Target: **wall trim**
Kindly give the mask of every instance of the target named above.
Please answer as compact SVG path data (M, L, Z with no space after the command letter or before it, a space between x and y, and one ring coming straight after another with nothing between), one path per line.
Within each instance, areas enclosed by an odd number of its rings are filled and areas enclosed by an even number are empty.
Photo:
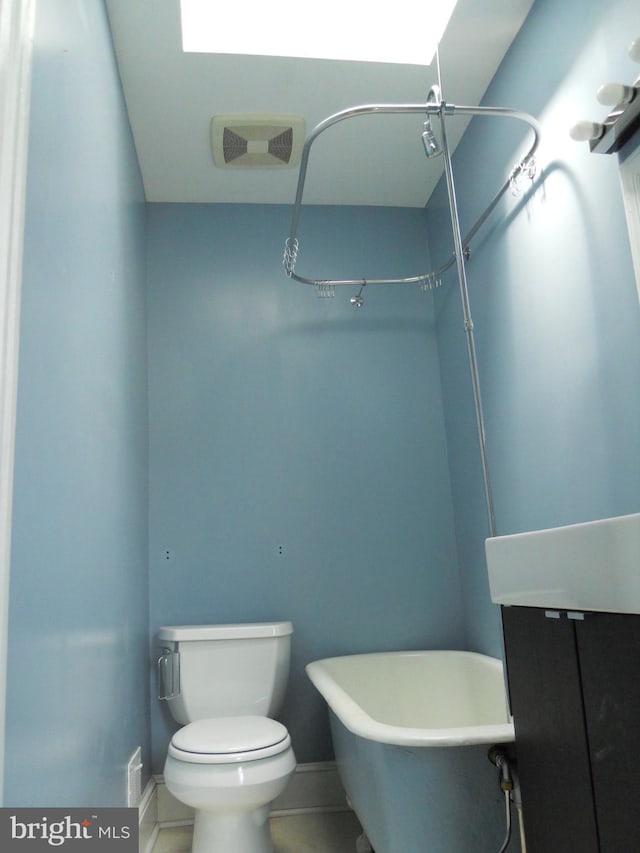
M139 812L139 853L151 853L158 835L159 829L157 807L157 787L155 779L151 778L147 784L143 792L138 806Z
M273 803L272 816L277 817L299 814L322 813L350 810L344 789L340 781L335 761L301 764L297 766L287 790ZM153 779L157 801L156 817L158 829L193 824L193 810L176 800L167 789L162 775L155 775ZM151 853L142 844L142 833L140 847L141 853Z
M0 3L0 171L0 803L4 802L3 795L9 578L18 362L19 315L23 248L31 73L35 12L35 0L13 0Z
M349 810L346 794L339 776L336 761L298 764L287 788L279 798L273 803L272 816L283 816L295 814L330 812Z

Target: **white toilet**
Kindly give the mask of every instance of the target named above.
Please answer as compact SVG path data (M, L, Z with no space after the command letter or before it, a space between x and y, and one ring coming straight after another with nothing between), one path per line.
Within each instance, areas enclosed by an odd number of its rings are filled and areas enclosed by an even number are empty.
M175 798L196 809L192 853L273 853L268 824L270 804L284 789L295 767L295 758L286 726L270 718L280 709L288 677L292 626L290 622L224 625L162 627L157 634L163 651L158 661L160 698L166 699L173 717L184 726L175 733L170 743L164 770L165 785Z

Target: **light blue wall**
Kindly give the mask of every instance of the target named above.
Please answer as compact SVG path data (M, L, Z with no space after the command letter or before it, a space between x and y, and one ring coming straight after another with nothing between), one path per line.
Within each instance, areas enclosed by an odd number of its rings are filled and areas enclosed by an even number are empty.
M149 765L147 514L147 435L143 193L113 57L105 10L98 0L38 0L32 99L21 333L9 638L9 660L5 788L7 805L78 806L125 804L125 764L134 748L142 744Z
M635 80L639 68L627 57L627 46L638 30L638 8L636 0L558 2L538 0L488 91L484 103L527 110L542 122L543 141L538 159L541 172L532 192L519 200L508 194L475 246L468 269L483 396L498 533L506 534L640 510L640 316L625 223L616 157L590 154L587 145L572 142L567 131L578 118L603 118L607 111L595 101L595 92L603 82ZM464 336L456 287L453 282L438 297L438 336L458 542L464 580L465 618L468 647L496 654L500 649L498 614L489 598L483 544L487 532ZM463 231L468 230L525 148L523 134L505 120L476 118L453 159ZM429 206L433 257L444 259L452 240L443 225L445 190L442 185Z
M286 280L281 264L282 247L289 228L290 208L246 205L152 205L149 214L150 422L150 551L152 632L162 624L289 619L294 623L292 676L284 715L300 762L331 757L325 708L302 670L306 661L334 654L409 647L460 647L459 590L431 295L414 288L370 288L360 311L348 303L353 290L338 289L334 299L318 299L313 288ZM299 272L313 276L405 275L428 269L423 210L312 208L303 213ZM154 769L161 772L171 725L154 705Z

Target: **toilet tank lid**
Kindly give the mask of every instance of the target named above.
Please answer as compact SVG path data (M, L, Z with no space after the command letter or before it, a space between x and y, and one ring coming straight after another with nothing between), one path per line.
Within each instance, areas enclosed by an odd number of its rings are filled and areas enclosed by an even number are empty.
M186 625L161 627L158 631L158 639L179 642L213 640L267 638L285 636L293 634L293 627L291 621L283 622L253 623L244 623L209 625Z

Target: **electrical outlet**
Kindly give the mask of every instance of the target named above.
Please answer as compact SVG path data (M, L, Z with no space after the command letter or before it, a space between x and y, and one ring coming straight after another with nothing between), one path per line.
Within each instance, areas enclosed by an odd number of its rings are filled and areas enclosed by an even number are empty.
M127 765L127 807L138 807L141 797L141 771L143 766L141 755L141 747L138 747L132 755Z

